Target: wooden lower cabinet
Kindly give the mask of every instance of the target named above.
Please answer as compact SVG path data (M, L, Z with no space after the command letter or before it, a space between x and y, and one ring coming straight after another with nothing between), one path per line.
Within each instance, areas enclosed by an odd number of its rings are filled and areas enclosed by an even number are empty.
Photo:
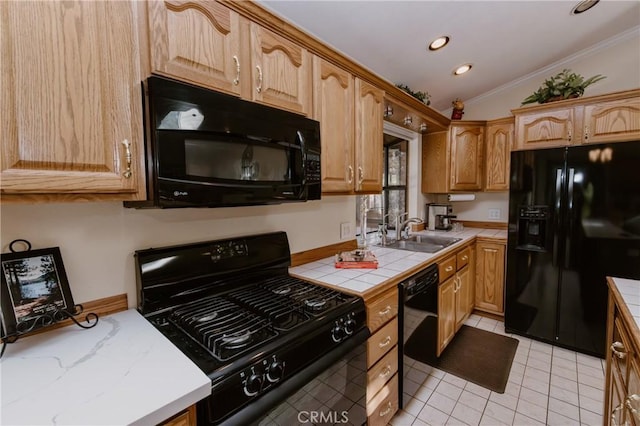
M504 291L506 242L493 242L477 241L476 246L476 265L475 288L475 309L499 315L504 315Z
M473 295L474 289L473 272L474 264L473 257L475 252L473 246L469 245L438 263L440 282L438 292L438 342L436 354L438 357L442 353L469 316L473 309Z
M161 423L160 426L196 426L197 422L196 415L196 406L192 404L192 406Z
M366 410L369 425L387 425L398 409L399 402L398 395L398 318L398 290L393 288L370 301L366 301L367 319L367 324L372 334L367 343L367 369Z
M610 281L609 302L607 325L607 340L608 350L606 356L605 397L605 404L603 416L603 424L612 426L623 425L635 425L640 424L640 337L637 324L626 308L620 295Z

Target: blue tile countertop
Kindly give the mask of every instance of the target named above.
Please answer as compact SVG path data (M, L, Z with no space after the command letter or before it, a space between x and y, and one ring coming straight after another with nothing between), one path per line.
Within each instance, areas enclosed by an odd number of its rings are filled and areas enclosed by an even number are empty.
M375 255L378 261L378 269L343 269L334 267L336 257L332 256L316 261L290 268L289 271L291 275L326 285L367 298L396 285L401 280L442 259L471 242L478 237L506 241L507 231L503 230L472 228L466 228L462 231L454 232L421 231L411 235L434 235L461 238L460 241L435 253L414 252L383 247L373 246L368 247Z

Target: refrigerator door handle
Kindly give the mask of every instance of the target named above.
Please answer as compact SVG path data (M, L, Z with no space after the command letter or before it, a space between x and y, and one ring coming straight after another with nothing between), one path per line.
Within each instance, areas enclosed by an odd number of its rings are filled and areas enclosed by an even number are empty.
M565 268L570 268L571 250L571 235L573 235L573 222L574 224L573 216L574 218L573 205L574 186L575 168L569 168L568 187L567 214L567 218L568 232L564 235L566 235L565 244Z
M554 211L554 216L555 226L556 232L554 232L553 241L553 251L552 262L554 266L558 264L558 259L557 259L559 248L558 234L557 230L560 229L560 221L561 219L560 214L561 210L562 182L562 169L557 169L556 172L555 190Z

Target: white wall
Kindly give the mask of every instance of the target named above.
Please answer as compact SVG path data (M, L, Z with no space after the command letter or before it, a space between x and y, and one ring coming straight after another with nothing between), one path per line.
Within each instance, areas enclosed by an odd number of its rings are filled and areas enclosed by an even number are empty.
M133 252L141 249L282 230L287 232L292 253L340 242L340 222L351 222L351 230L355 232L355 196L333 196L317 201L269 206L205 209L138 210L125 208L118 202L85 203L1 205L1 252L8 252L8 244L15 239L22 238L31 241L33 249L59 246L75 303L80 303L127 292L130 307L136 306L137 301Z
M586 88L584 96L593 96L613 92L640 88L640 26L612 39L606 40L591 48L577 53L571 57L524 77L518 80L475 98L465 101L465 120L488 120L511 116L511 109L521 108L521 102L540 87L544 80L567 68L587 78L599 74L606 76L606 78ZM451 110L443 111L444 116L450 116ZM496 66L505 66L505 64L496 64Z

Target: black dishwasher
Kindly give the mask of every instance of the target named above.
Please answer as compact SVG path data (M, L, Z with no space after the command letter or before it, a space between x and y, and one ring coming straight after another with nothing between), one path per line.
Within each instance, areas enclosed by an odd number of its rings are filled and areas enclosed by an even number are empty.
M437 316L438 298L438 289L439 277L437 264L433 264L403 281L398 284L399 304L399 324L398 328L399 356L398 368L399 372L399 389L398 393L399 401L399 407L403 408L404 362L404 344L418 325L428 316Z

